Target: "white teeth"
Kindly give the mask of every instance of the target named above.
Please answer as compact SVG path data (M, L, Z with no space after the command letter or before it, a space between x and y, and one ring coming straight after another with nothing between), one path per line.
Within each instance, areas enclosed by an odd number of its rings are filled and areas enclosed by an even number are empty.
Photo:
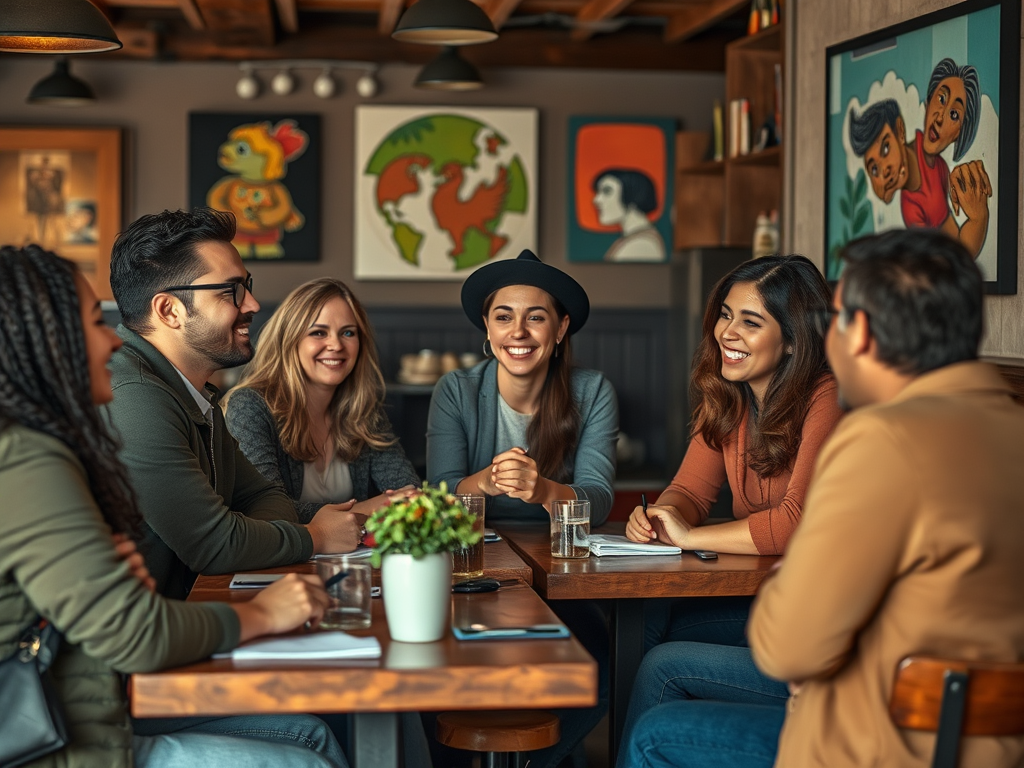
M507 345L506 349L510 355L525 355L531 353L534 349L530 347L508 347Z
M723 351L725 356L732 360L739 360L748 357L750 353L745 353L737 351L727 349Z
M237 331L240 335L248 336L249 334L249 330L248 326L243 328L238 328Z
M340 360L328 359L323 359L316 361L322 364L331 367L340 367L344 362Z

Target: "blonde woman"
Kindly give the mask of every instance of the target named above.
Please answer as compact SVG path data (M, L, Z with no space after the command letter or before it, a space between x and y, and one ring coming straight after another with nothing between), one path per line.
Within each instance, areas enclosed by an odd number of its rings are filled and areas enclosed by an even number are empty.
M394 435L383 409L384 387L371 327L362 305L343 281L320 277L293 290L261 331L253 360L242 379L224 400L227 423L249 461L267 478L281 483L296 502L301 522L308 521L324 503L357 500L353 511L364 516L387 504L393 489L409 490L421 482Z

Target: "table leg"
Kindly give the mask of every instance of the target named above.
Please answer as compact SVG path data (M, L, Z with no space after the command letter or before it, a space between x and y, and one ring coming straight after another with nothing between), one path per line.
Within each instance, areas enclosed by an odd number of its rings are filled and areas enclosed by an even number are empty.
M351 761L353 768L397 768L400 764L399 758L400 740L399 713L354 713L352 717Z
M624 598L614 600L612 619L611 688L609 719L610 761L613 766L621 744L622 734L633 684L644 654L644 599Z

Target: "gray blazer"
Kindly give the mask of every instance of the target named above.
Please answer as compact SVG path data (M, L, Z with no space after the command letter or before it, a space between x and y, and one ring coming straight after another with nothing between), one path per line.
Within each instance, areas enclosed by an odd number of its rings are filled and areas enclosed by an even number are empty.
M281 444L276 421L262 395L253 389L244 388L233 391L228 403L226 418L228 427L251 464L267 479L282 484L290 497L295 500L300 522L307 523L323 504L347 501L346 499L328 499L321 502L299 503L304 479L304 464L286 453ZM420 485L420 480L399 443L380 451L365 445L356 459L349 464L355 500L363 501L383 491L396 489L408 485ZM390 424L383 415L385 432L391 433Z
M497 362L491 359L469 369L453 371L442 378L435 388L430 405L427 433L427 476L431 483L447 482L449 488L454 489L462 479L488 466L495 455L511 446L496 446L498 411ZM572 388L581 417L581 430L575 455L568 458L568 467L572 477L571 486L579 499L590 500L592 525L599 525L607 519L612 506L618 417L616 395L610 382L597 370L573 369ZM543 507L504 496L488 497L487 520L549 520L549 515Z

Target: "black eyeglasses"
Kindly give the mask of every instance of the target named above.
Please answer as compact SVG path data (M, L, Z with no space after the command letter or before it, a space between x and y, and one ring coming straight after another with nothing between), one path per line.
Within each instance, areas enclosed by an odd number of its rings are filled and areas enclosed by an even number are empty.
M223 290L232 289L232 299L236 308L239 308L244 300L245 292L252 293L253 280L252 276L248 275L245 281L214 284L186 285L178 286L173 286L165 288L157 293L190 290Z

